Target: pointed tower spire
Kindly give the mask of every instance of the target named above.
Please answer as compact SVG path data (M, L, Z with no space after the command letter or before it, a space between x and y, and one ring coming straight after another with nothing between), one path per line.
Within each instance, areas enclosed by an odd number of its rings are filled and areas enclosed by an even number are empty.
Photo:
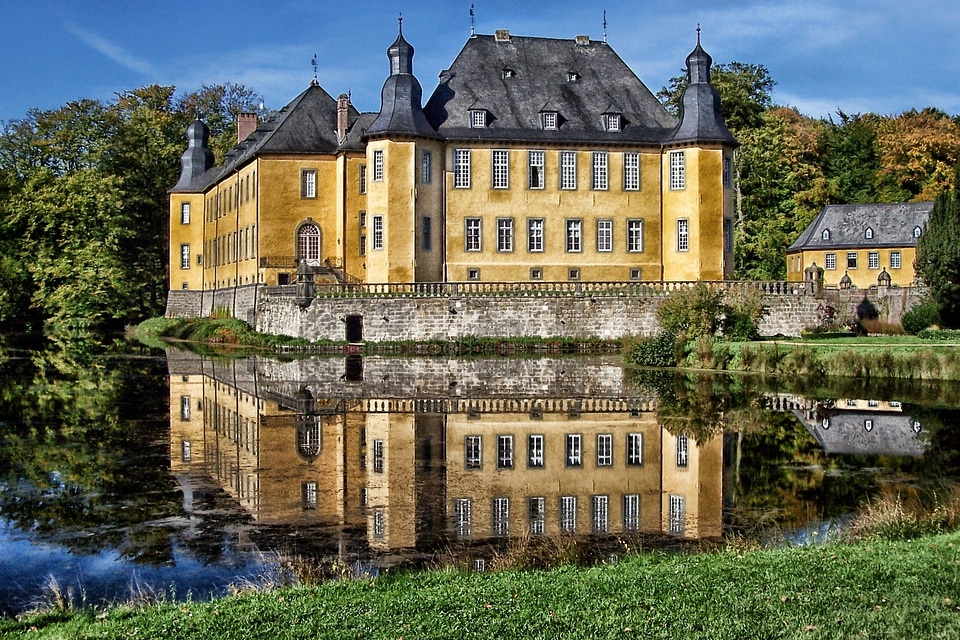
M682 95L681 104L680 123L672 135L671 142L698 143L705 142L737 144L735 139L727 128L722 118L719 94L710 82L710 72L713 58L702 48L700 41L700 27L698 23L697 30L697 43L694 49L686 58L687 76L688 83Z
M422 110L422 88L413 73L413 64L414 48L404 38L402 32L402 14L398 18L398 36L386 52L390 63L390 75L384 83L381 93L381 108L378 116L367 130L366 135L401 133L435 137L436 132L427 121Z
M398 17L398 37L390 47L387 53L391 66L391 75L404 74L413 74L412 61L414 53L414 49L404 38L402 32L402 13Z

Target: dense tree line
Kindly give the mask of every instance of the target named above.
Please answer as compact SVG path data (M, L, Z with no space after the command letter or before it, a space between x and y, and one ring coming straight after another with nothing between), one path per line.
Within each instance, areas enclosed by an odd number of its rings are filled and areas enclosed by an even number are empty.
M77 100L55 110L29 112L23 119L5 124L0 135L0 321L5 329L128 323L162 313L167 283L167 190L176 182L186 126L199 112L212 130L212 144L219 163L235 141L235 113L255 108L260 98L252 91L239 85L215 85L178 97L173 87L154 85L118 94L114 101ZM736 277L743 279L784 279L785 250L825 204L930 200L955 186L960 153L960 119L934 109L912 110L895 116L838 113L833 117L818 120L772 102L774 80L764 66L735 62L713 66L712 79L721 96L725 120L740 143L735 162L736 214ZM672 79L657 95L675 113L686 81L683 74Z
M167 285L167 190L177 181L187 125L200 113L211 128L211 142L219 161L236 140L235 113L254 108L260 98L247 88L231 84L207 86L185 96L176 96L174 87L153 85L118 94L113 101L79 100L53 110L31 110L23 119L4 124L0 139L0 321L5 330L36 329L45 326L108 326L131 322L162 313Z

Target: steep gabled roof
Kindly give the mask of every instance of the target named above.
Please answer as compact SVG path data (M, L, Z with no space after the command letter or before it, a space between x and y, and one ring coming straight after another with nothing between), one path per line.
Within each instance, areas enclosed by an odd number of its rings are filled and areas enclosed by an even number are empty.
M440 74L440 83L424 109L428 122L446 139L514 140L565 142L626 142L660 144L678 123L608 44L584 39L570 40L534 37L504 36L475 35L469 39L449 69ZM612 109L620 110L621 131L605 131L602 116ZM488 122L486 128L470 128L470 112L473 108L487 111ZM558 113L558 130L544 131L540 119L542 110Z
M918 227L924 229L933 205L932 201L915 203L827 205L787 250L791 252L802 250L820 250L877 247L901 247L914 246L918 243L913 231ZM866 238L866 230L871 228L873 237ZM823 239L824 230L829 231L829 239Z

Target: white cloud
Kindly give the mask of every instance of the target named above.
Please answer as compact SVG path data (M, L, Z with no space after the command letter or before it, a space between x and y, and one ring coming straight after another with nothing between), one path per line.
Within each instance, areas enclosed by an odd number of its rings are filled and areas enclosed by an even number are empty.
M90 47L126 69L145 76L154 76L158 73L156 68L150 63L131 54L119 46L92 32L72 23L65 23L64 28Z

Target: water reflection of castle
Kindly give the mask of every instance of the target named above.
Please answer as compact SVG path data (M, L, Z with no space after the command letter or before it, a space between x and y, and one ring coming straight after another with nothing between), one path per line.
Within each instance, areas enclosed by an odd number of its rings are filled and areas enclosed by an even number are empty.
M614 361L553 359L488 361L368 358L362 363L340 359L316 359L285 363L255 358L223 362L171 351L169 357L171 413L171 464L175 476L205 475L212 477L261 523L322 524L366 530L366 543L373 549L389 550L428 547L441 540L473 540L527 534L643 532L697 539L722 533L722 437L700 445L685 436L675 436L658 426L652 399L637 396Z

